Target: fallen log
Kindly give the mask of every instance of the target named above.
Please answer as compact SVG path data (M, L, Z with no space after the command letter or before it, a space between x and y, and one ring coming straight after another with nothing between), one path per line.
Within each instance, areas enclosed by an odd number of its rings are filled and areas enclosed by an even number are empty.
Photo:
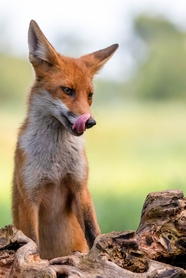
M124 277L129 278L151 278L155 277L159 278L168 277L173 278L178 278L186 277L186 199L180 190L161 191L147 195L142 211L141 220L137 231L114 232L99 236L95 241L93 247L88 254L84 254L76 252L71 255L66 257L56 258L50 261L40 259L36 244L33 241L25 236L22 232L17 230L14 226L10 225L0 230L0 277L20 278L39 277L86 278L116 278Z

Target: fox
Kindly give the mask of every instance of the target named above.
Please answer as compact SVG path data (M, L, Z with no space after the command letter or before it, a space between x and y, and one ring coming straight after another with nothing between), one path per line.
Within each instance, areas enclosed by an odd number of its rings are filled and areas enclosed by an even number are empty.
M115 44L87 55L76 58L69 57L59 54L45 36L36 22L31 19L28 31L28 38L29 60L33 67L35 78L27 98L27 110L25 119L19 130L14 159L14 168L12 192L12 216L15 227L36 243L41 258L50 260L56 257L67 256L76 251L87 253L93 245L95 238L101 233L98 223L92 199L88 187L88 163L85 151L83 135L86 130L96 125L96 121L92 115L90 108L93 100L93 77L111 57L120 45Z

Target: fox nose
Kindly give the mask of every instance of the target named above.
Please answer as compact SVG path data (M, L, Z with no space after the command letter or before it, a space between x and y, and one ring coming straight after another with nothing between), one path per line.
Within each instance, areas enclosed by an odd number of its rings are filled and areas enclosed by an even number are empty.
M96 126L96 121L92 118L91 117L86 121L85 125L86 129L88 129L94 126L95 124Z

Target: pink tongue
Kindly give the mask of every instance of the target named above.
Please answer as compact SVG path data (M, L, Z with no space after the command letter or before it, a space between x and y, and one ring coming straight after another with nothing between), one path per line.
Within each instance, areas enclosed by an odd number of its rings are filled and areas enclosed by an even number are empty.
M88 119L91 117L89 113L85 114L84 114L78 117L78 118L74 124L72 128L73 129L74 129L79 133L80 133L84 132L86 128L85 129L85 125Z

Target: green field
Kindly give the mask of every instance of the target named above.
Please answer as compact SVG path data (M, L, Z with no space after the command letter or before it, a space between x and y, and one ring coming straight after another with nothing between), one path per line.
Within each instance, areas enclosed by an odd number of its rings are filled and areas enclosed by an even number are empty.
M90 168L90 175L89 186L95 205L102 232L106 232L117 230L136 229L138 225L142 206L147 194L153 191L158 191L168 189L182 189L186 194L186 104L174 102L170 103L150 103L135 103L107 104L107 107L103 108L101 106L93 107L93 113L97 121L97 125L92 129L87 131L85 136L86 142L86 147ZM0 125L1 129L0 140L0 224L1 227L11 222L11 184L13 168L13 155L15 146L17 130L24 117L24 112L20 109L13 109L13 107L4 106L0 108Z

